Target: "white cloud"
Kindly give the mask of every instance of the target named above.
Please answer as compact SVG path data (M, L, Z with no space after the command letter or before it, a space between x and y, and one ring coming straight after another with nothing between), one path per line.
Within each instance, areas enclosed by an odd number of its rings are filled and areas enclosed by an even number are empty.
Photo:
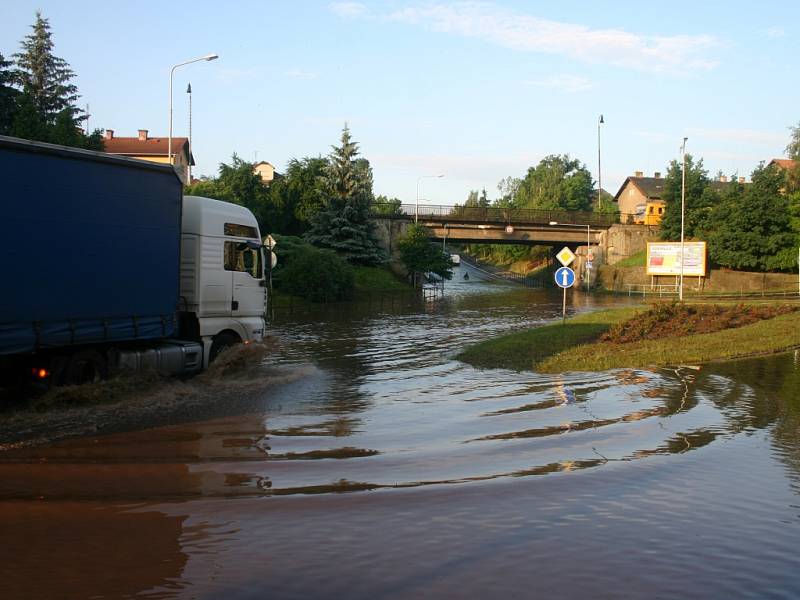
M706 54L721 44L711 35L669 35L659 36L639 34L618 29L594 29L584 25L541 19L483 2L460 2L456 3L434 3L410 6L396 11L387 16L387 20L425 27L434 31L474 38L514 50L564 55L587 63L603 64L649 71L672 72L699 70L708 71L718 64Z
M329 5L329 9L338 16L344 18L355 18L363 15L367 12L367 8L364 4L357 2L334 2Z
M786 30L780 27L771 27L763 32L767 37L775 39L776 38L782 38L786 36Z
M538 80L533 80L526 82L530 85L553 89L568 93L574 93L586 91L592 88L591 82L588 78L572 75L565 74L561 75L556 75Z

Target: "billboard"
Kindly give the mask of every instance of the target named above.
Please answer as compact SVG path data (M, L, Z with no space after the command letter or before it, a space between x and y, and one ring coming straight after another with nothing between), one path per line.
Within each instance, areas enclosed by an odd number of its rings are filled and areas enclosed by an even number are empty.
M647 275L681 275L681 246L680 242L647 243ZM705 277L706 273L706 242L684 242L684 253L683 276Z

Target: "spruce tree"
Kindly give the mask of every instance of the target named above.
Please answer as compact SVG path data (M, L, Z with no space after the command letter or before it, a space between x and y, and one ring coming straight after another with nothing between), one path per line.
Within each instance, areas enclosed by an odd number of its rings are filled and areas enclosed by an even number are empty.
M16 100L19 94L18 90L13 88L14 77L14 73L11 68L13 63L4 59L3 55L0 53L0 135L7 135L11 134L17 106Z
M23 93L32 99L33 104L43 121L49 124L54 124L59 113L66 110L74 122L81 111L75 107L78 98L77 87L70 82L75 75L66 61L53 54L53 43L48 19L43 18L37 10L36 21L32 26L33 32L21 42L21 51L14 55L17 67L16 76L17 82Z
M373 235L374 224L370 214L370 208L373 198L371 169L367 160L358 157L358 144L352 140L346 124L341 135L341 146L333 146L323 178L324 206L313 218L306 239L316 246L333 249L352 264L375 265L385 261L386 257Z

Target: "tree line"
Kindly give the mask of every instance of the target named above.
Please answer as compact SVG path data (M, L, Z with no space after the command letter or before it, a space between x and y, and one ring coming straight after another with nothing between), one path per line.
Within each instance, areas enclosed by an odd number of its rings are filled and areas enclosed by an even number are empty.
M567 154L548 155L536 165L529 167L524 177L508 177L500 181L497 186L499 194L495 200L490 201L485 190L472 190L463 206L483 208L491 207L521 209L579 211L592 211L612 214L618 211L610 195L596 190L593 179L585 164ZM538 263L545 262L550 252L548 247L512 245L470 244L467 248L468 252L490 262L504 264L520 261Z
M765 272L770 271L789 271L797 268L800 243L800 125L791 128L791 139L786 148L787 156L795 162L793 167L785 168L763 162L752 172L750 183L740 183L737 173L730 177L730 182L723 183L719 173L715 181L710 178L701 158L695 162L692 156L686 155L684 238L706 241L711 265L738 270ZM683 164L674 159L670 164L664 183L664 199L666 208L661 227L662 239L669 241L679 241L681 228L681 196Z
M278 290L313 301L347 300L354 294L354 268L380 266L388 262L388 257L375 238L374 207L389 211L399 210L400 200L374 195L372 169L368 160L359 155L358 143L353 140L349 128L345 124L340 140L327 157L308 157L290 160L285 173L278 175L267 185L255 171L255 165L234 154L230 163L221 163L217 177L201 179L186 186L185 194L211 197L245 206L256 216L262 232L276 234L279 265L274 274ZM401 254L409 271L436 271L445 276L450 275L443 266L441 250L435 250L424 234L413 227L401 244Z
M70 146L96 150L103 150L102 131L96 130L90 135L86 135L81 126L88 117L77 105L79 97L77 88L72 82L76 74L64 59L56 56L49 21L37 11L31 33L20 42L20 50L8 59L0 53L0 134Z
M792 168L762 163L751 173L751 183L741 183L736 173L724 184L720 172L713 180L701 161L686 154L685 239L706 240L711 266L750 271L789 271L797 268L800 243L800 125L790 128L791 138L785 150L788 157L796 162ZM468 207L498 207L593 211L608 213L618 212L610 194L597 195L590 174L584 165L566 155L551 155L529 168L524 178L507 177L498 183L499 198L489 202L486 191L471 190L464 205ZM667 205L661 226L661 238L667 241L680 240L682 164L674 159L667 170L662 198ZM544 263L549 255L549 248L508 245L470 244L466 251L490 262L505 264L521 261Z

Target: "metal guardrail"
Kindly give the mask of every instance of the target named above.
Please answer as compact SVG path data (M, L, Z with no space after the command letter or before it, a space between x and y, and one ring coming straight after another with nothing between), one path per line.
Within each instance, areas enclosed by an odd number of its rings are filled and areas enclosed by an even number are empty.
M644 298L648 292L652 295L656 294L660 297L664 295L677 295L679 292L679 284L626 284L628 291L628 297L635 293L641 293Z
M525 225L548 225L552 223L568 225L585 225L601 227L609 227L614 224L628 222L628 215L579 211L524 209L512 208L451 206L403 204L399 206L381 203L373 203L370 208L373 215L381 218L409 220L416 217L429 221L433 220L441 222L454 221L466 223L489 223Z
M462 254L461 261L491 279L499 281L509 281L521 284L527 287L538 288L544 287L544 282L541 277L533 276L533 277L501 269L479 261L473 257L469 257Z
M800 293L796 290L744 290L724 292L717 291L706 292L684 285L684 297L690 297L694 299L715 299L719 300L730 299L748 299L765 298L792 300L800 300ZM644 298L648 295L668 296L679 295L679 284L626 284L628 296L641 293Z

